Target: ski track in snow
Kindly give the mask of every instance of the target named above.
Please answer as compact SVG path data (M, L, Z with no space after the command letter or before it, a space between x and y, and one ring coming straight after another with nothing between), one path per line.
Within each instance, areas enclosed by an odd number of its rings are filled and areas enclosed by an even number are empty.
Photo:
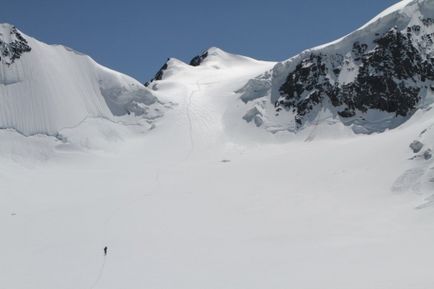
M192 102L193 96L200 92L201 90L201 85L200 80L195 83L196 89L192 90L189 95L186 104L186 114L188 122L188 126L189 132L188 130L189 135L190 145L190 150L186 157L186 160L190 158L195 149L194 133L193 129L192 112Z
M110 240L107 238L107 234L110 223L119 215L121 215L122 211L126 210L139 201L148 197L152 195L152 193L148 193L142 194L140 196L133 198L125 204L120 206L113 211L105 220L103 224L104 228L104 236L101 243L101 248L103 248L109 244L110 244ZM95 280L89 288L90 289L95 289L100 282L103 277L106 263L109 254L103 256L103 260ZM161 185L160 178L160 171L158 168L155 174L155 188L151 191L157 191ZM109 250L110 253L110 247Z
M195 84L199 87L197 88L199 89L191 91L188 97L188 101L186 103L186 114L188 122L188 126L189 130L188 132L189 134L190 146L190 150L186 157L186 159L189 159L194 150L194 146L193 127L191 113L191 108L192 98L195 93L200 89L200 87L198 83Z
M97 285L98 285L101 280L103 276L106 263L107 257L108 256L103 256L103 261L100 268L97 276L94 282L91 287L88 288L91 289L95 289Z
M103 248L109 244L110 244L110 240L107 237L108 228L110 223L119 215L121 215L122 211L126 210L139 201L147 198L153 194L151 193L146 193L132 199L124 205L120 206L116 209L105 219L104 224L104 237L101 244L101 248ZM95 289L101 280L104 274L106 262L108 257L109 253L103 256L104 257L100 269L94 282L89 289ZM156 192L161 185L160 178L160 171L158 168L155 174L155 188L151 191ZM110 246L108 251L110 252Z

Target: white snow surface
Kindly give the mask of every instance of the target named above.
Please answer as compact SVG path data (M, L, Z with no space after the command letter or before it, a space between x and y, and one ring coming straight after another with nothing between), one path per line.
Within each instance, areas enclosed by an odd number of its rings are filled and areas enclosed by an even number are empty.
M20 32L27 41L32 50L22 54L20 59L9 65L2 59L0 66L0 127L15 129L24 135L43 134L55 135L62 129L76 126L86 119L96 117L104 118L114 121L116 117L130 113L145 116L152 110L151 105L157 106L158 102L151 92L135 79L102 66L98 64L89 57L81 54L61 45L48 45L38 41ZM12 26L8 24L0 24L0 39L7 43L10 39Z
M106 120L94 119L64 133L89 145L76 147L61 139L40 135L25 137L11 130L1 130L0 135L0 226L2 230L0 241L0 288L17 289L97 289L142 288L165 289L242 288L355 289L378 288L386 289L433 288L434 244L433 162L415 156L409 146L414 140L421 140L428 147L433 144L432 129L421 135L422 131L433 126L434 110L420 111L402 127L381 134L357 135L340 123L319 124L298 134L279 132L272 134L248 124L240 118L247 106L235 92L250 78L271 68L274 63L257 61L219 51L197 68L172 58L163 79L152 84L154 96L177 104L156 122L153 130L129 129L119 124L107 126ZM82 139L83 130L92 130L94 137ZM103 247L108 245L108 256L103 255Z
M162 80L151 83L148 93L169 107L164 116L138 122L134 115L115 118L100 94L95 108L105 108L108 117L89 117L74 127L51 127L56 137L43 134L31 134L41 128L30 130L27 137L13 129L0 129L0 289L209 289L274 289L283 288L312 289L434 289L434 229L434 160L426 157L434 148L434 110L431 103L432 92L427 92L427 103L399 128L369 135L354 134L353 128L331 118L323 109L310 127L294 134L276 128L274 135L241 119L252 107L251 102L272 86L267 75L276 63L259 61L212 48L204 62L197 68L171 58ZM421 151L415 154L409 146L416 140L423 144ZM82 61L95 68L88 58L74 54L73 63ZM17 60L17 66L30 57L30 53ZM266 106L256 106L259 112L266 116ZM66 51L63 47L49 47L56 51ZM108 246L108 256L103 255L104 246ZM244 86L249 79L255 86ZM240 94L246 89L250 89L250 94Z
M308 50L308 51L325 49L332 50L345 46L348 42L352 42L355 39L361 39L368 34L372 34L372 32L385 32L381 30L393 27L392 22L394 25L401 26L408 25L410 22L420 20L421 17L432 17L434 13L434 0L402 0L386 9L358 29L343 37L329 43L324 44Z

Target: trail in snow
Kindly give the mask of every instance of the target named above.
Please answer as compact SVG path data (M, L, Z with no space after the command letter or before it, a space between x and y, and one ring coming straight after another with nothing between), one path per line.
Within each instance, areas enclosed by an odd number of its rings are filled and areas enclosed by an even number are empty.
M108 226L113 219L122 211L126 209L137 202L139 200L143 198L147 197L151 195L151 193L146 193L130 200L127 204L120 206L116 209L105 219L104 226L104 242L101 244L104 246L108 243L107 232ZM90 288L90 289L94 289L98 284L101 280L104 274L107 256L105 255L104 254L104 258L96 279ZM151 191L155 191L161 186L160 177L160 169L157 169L156 173L155 174L155 187L156 188Z
M98 274L97 277L94 282L90 288L90 289L94 289L98 284L102 278L103 277L106 261L106 257L104 254L104 258L102 263Z
M197 89L192 91L189 95L188 98L188 100L186 104L186 115L188 120L189 130L189 136L191 147L191 148L186 158L187 159L189 158L194 151L195 147L193 133L193 126L192 122L191 113L192 97L197 93L201 91L201 86L200 81L197 81L196 83Z

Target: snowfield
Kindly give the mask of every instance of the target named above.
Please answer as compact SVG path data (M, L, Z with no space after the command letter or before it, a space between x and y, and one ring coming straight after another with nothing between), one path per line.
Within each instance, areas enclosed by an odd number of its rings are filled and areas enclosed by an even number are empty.
M7 153L2 153L0 176L1 207L0 272L0 287L13 289L82 288L189 288L356 288L389 288L393 289L430 288L434 285L432 270L434 263L433 207L418 208L430 203L427 199L433 192L433 161L416 158L409 146L432 121L432 111L422 112L401 128L374 135L354 135L349 128L339 124L318 126L298 135L272 134L263 132L227 111L229 101L236 103L240 110L244 103L237 100L233 92L238 86L231 81L238 74L241 87L247 70L254 75L258 70L270 68L270 63L245 60L244 68L216 67L211 56L209 63L193 68L172 59L169 71L184 70L179 74L169 76L158 84L157 96L164 89L173 93L170 97L178 104L159 120L153 130L122 133L123 129L104 124L106 129L115 132L117 137L96 136L104 145L87 149L72 147L58 139L44 136L22 137L10 131L2 131L2 138L12 143ZM200 75L200 81L192 81L194 70ZM109 255L104 258L102 248L108 245ZM176 82L182 84L183 90L174 87Z
M353 129L324 112L309 126L297 132L259 128L258 112L245 114L253 108L249 101L271 89L256 77L276 69L276 63L260 61L211 48L199 66L194 67L175 59L169 59L161 80L152 81L147 89L133 79L101 67L86 57L59 47L46 46L54 58L67 53L71 70L56 73L55 77L72 74L76 82L85 77L93 89L83 85L83 93L72 91L64 97L75 104L64 103L57 92L45 94L46 87L57 87L49 83L45 86L37 79L11 84L0 71L0 120L5 128L0 131L0 289L368 289L434 289L434 162L432 156L434 140L434 112L431 93L427 92L426 103L407 121L395 129L373 134L355 134ZM26 105L19 91L30 83L42 91L39 95L48 106ZM29 71L41 67L36 64L24 65L39 48L27 35L33 49L15 61L27 80ZM123 86L122 94L105 93L103 87L112 92ZM109 249L106 257L102 251L106 245ZM257 83L246 88L248 81Z

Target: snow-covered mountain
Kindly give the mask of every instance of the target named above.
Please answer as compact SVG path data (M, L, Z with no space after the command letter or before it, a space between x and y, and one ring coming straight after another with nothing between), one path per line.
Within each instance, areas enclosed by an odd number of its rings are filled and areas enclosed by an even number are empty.
M126 76L99 66L89 58L63 47L44 45L10 26L2 25L1 48L0 120L3 126L14 129L0 129L0 289L59 289L68 288L111 289L128 288L178 289L239 288L356 289L376 288L387 289L434 288L434 193L434 117L429 36L434 9L432 0L403 1L387 10L363 27L340 40L305 52L281 63L261 61L211 48L186 63L170 58L146 87Z
M425 108L434 101L434 0L404 0L386 10L361 28L336 41L307 50L277 65L270 71L252 80L243 89L241 98L250 105L249 118L254 116L257 125L263 125L272 131L281 130L297 131L304 127L308 127L319 122L338 120L352 127L355 132L368 133L396 127L412 116L418 109Z
M187 139L191 146L195 146L196 150L209 149L210 145L224 142L230 137L243 138L253 134L253 140L257 137L258 132L252 131L243 118L246 107L239 99L238 90L243 87L248 80L272 68L276 62L260 61L244 56L232 54L215 47L211 47L194 58L188 64L174 58L169 59L156 74L154 78L145 85L151 89L153 94L165 102L175 102L179 107L165 116L165 123L173 122L178 124L174 129L173 133L178 141L187 140L181 135L197 135ZM187 128L185 131L181 127Z
M216 48L212 48L193 58L188 65L172 58L165 63L152 80L143 85L129 77L99 65L90 58L63 46L46 45L24 34L11 25L5 24L0 25L0 51L1 55L0 88L0 127L14 129L25 135L41 133L54 135L63 129L76 126L84 120L94 117L110 119L133 113L148 119L153 119L162 115L162 107L156 96L176 104L176 96L171 91L181 89L187 82L200 83L204 67L212 72L212 78L225 76L225 87L231 87L237 91L241 104L229 99L221 115L240 107L238 118L270 131L296 131L326 122L340 122L350 127L357 133L378 132L397 127L407 120L419 109L427 109L434 101L434 33L433 0L405 0L389 8L361 28L338 40L303 52L283 62L264 65L250 58L228 54ZM167 80L171 83L170 88L165 87Z
M362 27L340 39L305 51L285 61L277 63L261 61L225 52L217 48L210 48L186 63L175 59L169 59L156 74L154 78L146 84L158 98L174 101L179 107L167 122L177 122L171 134L179 143L182 139L195 154L216 149L217 144L224 145L228 143L248 143L304 141L353 138L355 134L367 134L385 132L399 128L396 132L406 154L391 156L410 161L410 167L396 172L396 180L389 185L393 191L404 191L429 192L433 185L432 152L434 148L432 138L434 91L434 0L404 0L385 10ZM190 138L183 138L181 134L188 134Z
M109 69L98 64L89 57L61 45L47 45L33 38L26 35L10 24L0 24L0 127L14 129L25 135L40 134L54 135L64 128L71 128L89 118L104 118L112 121L118 116L132 114L148 118L154 118L161 115L157 98L146 88L133 78Z

